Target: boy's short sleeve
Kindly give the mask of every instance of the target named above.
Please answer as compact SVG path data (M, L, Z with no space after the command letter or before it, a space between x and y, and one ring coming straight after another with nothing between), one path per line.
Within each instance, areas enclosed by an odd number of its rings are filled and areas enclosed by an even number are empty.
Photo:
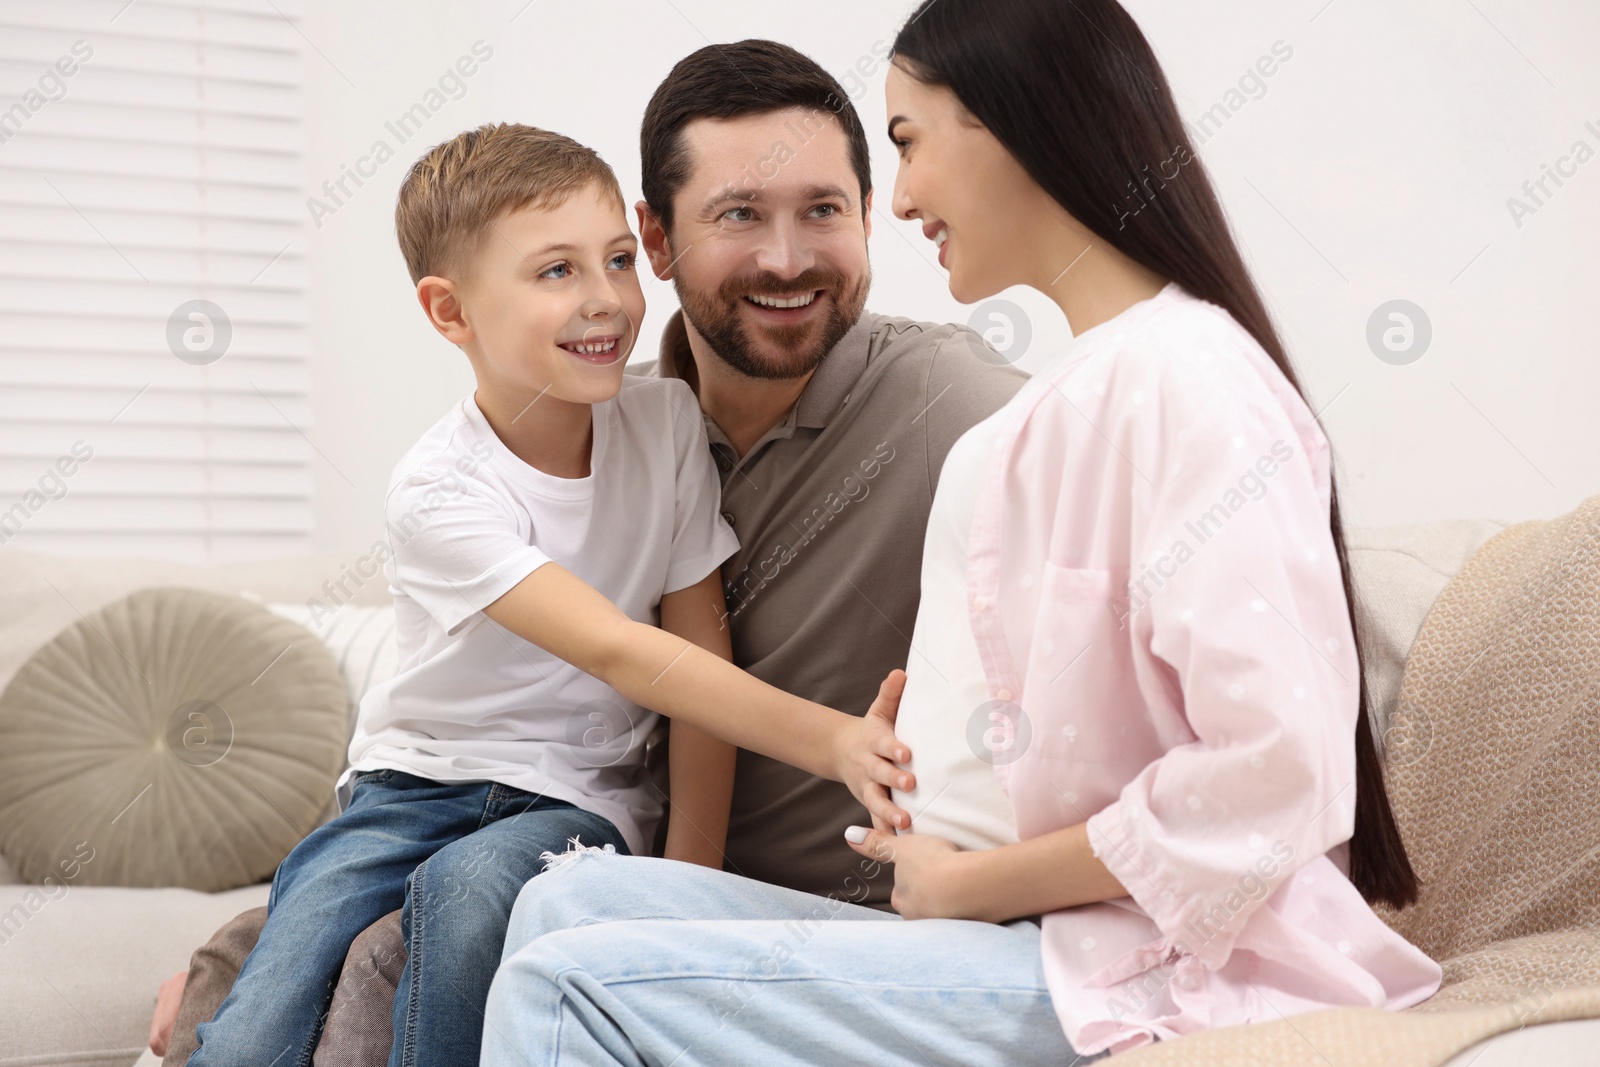
M680 389L683 395L669 397L675 403L672 422L677 461L675 519L667 578L663 593L672 593L700 582L740 548L737 536L721 514L721 485L696 397L685 382L668 378L662 382L668 389Z
M386 502L386 513L393 551L393 581L399 589L421 606L452 636L468 620L551 559L519 533L511 513L482 483L447 470L415 473L396 485Z

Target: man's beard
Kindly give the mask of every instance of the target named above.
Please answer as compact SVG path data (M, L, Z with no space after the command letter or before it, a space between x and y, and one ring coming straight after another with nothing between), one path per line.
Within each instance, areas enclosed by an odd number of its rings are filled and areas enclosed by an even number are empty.
M754 379L787 380L803 377L816 369L826 356L861 317L871 280L870 265L856 285L847 289L848 279L836 270L813 270L787 281L769 273L728 280L714 292L687 289L680 274L672 280L686 319L707 342L714 353L734 370ZM814 322L763 329L761 341L754 340L742 319L738 305L748 294L781 295L825 290L830 299L820 326Z

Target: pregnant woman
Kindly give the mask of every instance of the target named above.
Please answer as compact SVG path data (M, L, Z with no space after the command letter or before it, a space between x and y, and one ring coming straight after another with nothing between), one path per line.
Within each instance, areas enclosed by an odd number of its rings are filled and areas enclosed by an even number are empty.
M1003 409L962 436L942 469L925 544L921 602L898 724L916 786L892 798L913 816L910 832L855 827L848 836L866 861L895 864L894 916L850 904L851 885L823 899L672 861L573 852L521 892L488 1005L484 1064L833 1063L1071 1064L1177 1036L1333 1006L1408 1007L1436 991L1439 966L1380 922L1368 902L1408 905L1418 889L1391 815L1368 722L1328 443L1306 401L1180 120L1163 73L1133 19L1113 0L926 0L898 35L887 81L889 135L900 156L893 211L922 224L963 303L1028 284L1056 302L1076 335Z

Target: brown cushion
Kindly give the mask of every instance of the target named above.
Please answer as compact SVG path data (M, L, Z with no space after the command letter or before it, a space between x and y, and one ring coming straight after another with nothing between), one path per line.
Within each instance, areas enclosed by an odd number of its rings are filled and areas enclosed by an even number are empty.
M399 908L374 922L355 939L348 952L313 1059L314 1067L385 1067L392 1047L392 1004L406 956ZM228 994L248 953L252 950L266 921L266 907L250 909L223 926L194 956L167 1054L163 1061L164 1067L182 1067L198 1046L197 1026L212 1019Z
M211 1019L231 989L242 963L257 941L268 911L265 907L256 907L242 913L222 926L207 943L195 951L173 1030L163 1062L164 1067L182 1067L198 1047L197 1026Z
M389 1060L393 1037L393 1000L407 958L401 922L401 909L396 909L367 927L351 945L330 1005L329 1015L313 1057L314 1067L384 1067Z

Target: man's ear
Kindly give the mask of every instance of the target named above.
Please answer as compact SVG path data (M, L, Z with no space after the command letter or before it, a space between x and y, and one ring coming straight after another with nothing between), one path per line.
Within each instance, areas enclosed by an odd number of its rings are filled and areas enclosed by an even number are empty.
M872 203L874 190L869 188L864 202L863 217L863 222L865 237L870 240L872 224Z
M459 346L464 345L474 337L472 328L466 320L463 306L458 295L456 283L442 277L430 275L418 281L416 291L419 302L433 327L448 341Z
M675 261L668 238L658 219L649 207L646 201L641 199L635 204L639 227L640 239L648 257L653 271L658 279L665 281L672 279L672 265Z

